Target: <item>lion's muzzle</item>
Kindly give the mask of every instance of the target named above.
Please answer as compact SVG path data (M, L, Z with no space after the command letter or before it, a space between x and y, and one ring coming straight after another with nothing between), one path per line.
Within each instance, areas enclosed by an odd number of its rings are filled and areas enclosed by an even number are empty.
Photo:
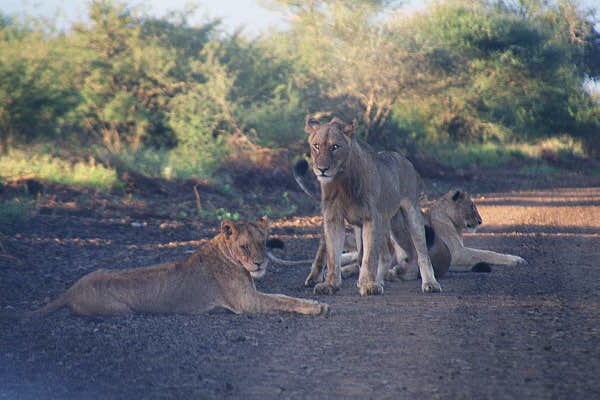
M252 277L256 279L260 279L261 278L265 275L268 263L268 260L266 260L262 262L255 262L253 266L254 267L253 269L249 271Z

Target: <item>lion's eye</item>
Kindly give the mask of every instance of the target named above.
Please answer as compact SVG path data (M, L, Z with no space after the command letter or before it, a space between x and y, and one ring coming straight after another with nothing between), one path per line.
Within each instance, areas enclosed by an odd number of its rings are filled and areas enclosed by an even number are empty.
M331 146L329 150L331 151L329 152L333 152L340 148L340 146L336 144L335 144Z
M248 245L242 245L240 246L243 252L247 255L250 253L250 250Z
M320 144L316 143L314 145L313 143L313 147L317 152L319 149L319 145Z

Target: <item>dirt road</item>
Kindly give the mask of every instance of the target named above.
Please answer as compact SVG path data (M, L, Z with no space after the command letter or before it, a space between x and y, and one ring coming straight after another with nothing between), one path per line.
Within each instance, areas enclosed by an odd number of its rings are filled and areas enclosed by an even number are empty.
M485 223L478 233L466 236L467 245L520 255L531 262L527 267L494 267L491 273L451 273L441 281L444 291L440 294L421 294L419 281L386 284L384 296L361 298L351 278L335 296L318 298L332 306L328 317L308 317L284 314L243 316L222 312L201 316L139 316L99 319L73 317L65 310L39 322L20 324L0 318L0 399L262 398L277 398L504 399L599 399L600 393L600 186L584 189L568 188L486 194L476 199ZM214 226L174 224L151 220L146 225L132 226L130 220L89 216L39 215L11 239L18 261L5 258L0 260L0 307L22 310L35 308L59 293L83 274L98 268L122 268L176 259L199 243L198 239L214 235ZM310 258L317 246L318 218L303 217L278 221L272 233L286 241L287 249L279 255L289 258ZM309 265L297 267L273 266L258 287L264 291L314 298L310 290L301 287Z

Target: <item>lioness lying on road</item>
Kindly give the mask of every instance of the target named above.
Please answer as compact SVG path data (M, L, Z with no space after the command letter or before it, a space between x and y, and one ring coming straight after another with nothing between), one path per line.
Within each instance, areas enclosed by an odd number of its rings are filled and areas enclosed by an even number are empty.
M464 246L463 235L464 231L474 231L482 223L482 219L470 195L462 190L451 190L433 203L424 213L426 234L428 243L428 250L437 278L443 276L448 270L455 271L477 271L486 272L491 270L490 265L514 266L527 263L524 259L518 256L477 249ZM411 275L415 277L419 274L416 269L409 271L410 262L401 256L397 256L402 253L394 248L398 245L402 248L411 244L406 238L400 238L400 242L390 244L390 273L385 276L392 280L397 275L404 279ZM350 265L343 272L345 277L355 273Z
M445 253L445 250L436 248L436 246L446 246L450 255L450 259L440 263L440 272L445 273L444 268L456 271L468 271L482 263L496 265L514 266L528 263L524 259L518 256L465 247L463 241L463 232L468 231L473 231L483 222L475 204L469 194L461 190L451 190L432 204L426 212L426 222L432 229L436 237L440 239L442 243L434 243L434 247L430 249L431 259L438 258L437 253Z
M83 277L58 298L39 310L28 313L28 317L44 316L65 306L80 315L121 315L133 313L190 314L199 314L218 307L228 309L238 314L243 312L260 313L284 311L305 314L321 314L328 310L327 304L276 294L267 294L256 291L253 278L261 278L265 273L268 262L265 244L268 232L268 222L264 218L255 223L222 221L220 233L188 257L178 262L165 263L147 267L118 270L98 270Z
M336 118L324 124L310 114L306 119L305 129L310 147L313 171L320 183L324 233L327 252L327 273L324 282L318 282L321 271L314 267L305 281L307 285L315 284L315 293L331 294L337 291L341 284L341 255L344 242L345 220L357 229L356 239L361 242L361 255L359 276L357 284L360 295L374 295L383 293L383 279L386 272L380 260L380 252L390 232L394 237L404 236L409 237L413 245L407 250L414 251L413 257L417 262L422 281L422 292L440 291L441 287L437 281L427 252L423 220L418 202L420 180L416 171L408 159L395 152L376 152L354 135L356 124L347 124Z

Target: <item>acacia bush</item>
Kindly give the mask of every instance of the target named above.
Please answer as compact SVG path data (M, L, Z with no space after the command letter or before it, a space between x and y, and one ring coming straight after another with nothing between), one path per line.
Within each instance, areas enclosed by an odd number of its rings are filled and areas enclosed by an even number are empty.
M600 121L597 117L598 104L582 88L584 73L598 75L597 66L587 63L583 54L589 54L589 42L592 32L597 44L598 35L591 22L566 11L575 12L575 3L558 1L558 6L543 6L543 2L528 2L530 7L513 8L504 3L449 1L434 6L422 13L413 16L409 22L422 40L420 46L435 58L442 53L444 61L439 71L443 89L422 87L421 94L400 100L394 109L395 121L402 129L410 131L410 139L428 142L449 141L466 143L527 141L567 133L592 144L600 129ZM600 48L595 47L596 57Z

